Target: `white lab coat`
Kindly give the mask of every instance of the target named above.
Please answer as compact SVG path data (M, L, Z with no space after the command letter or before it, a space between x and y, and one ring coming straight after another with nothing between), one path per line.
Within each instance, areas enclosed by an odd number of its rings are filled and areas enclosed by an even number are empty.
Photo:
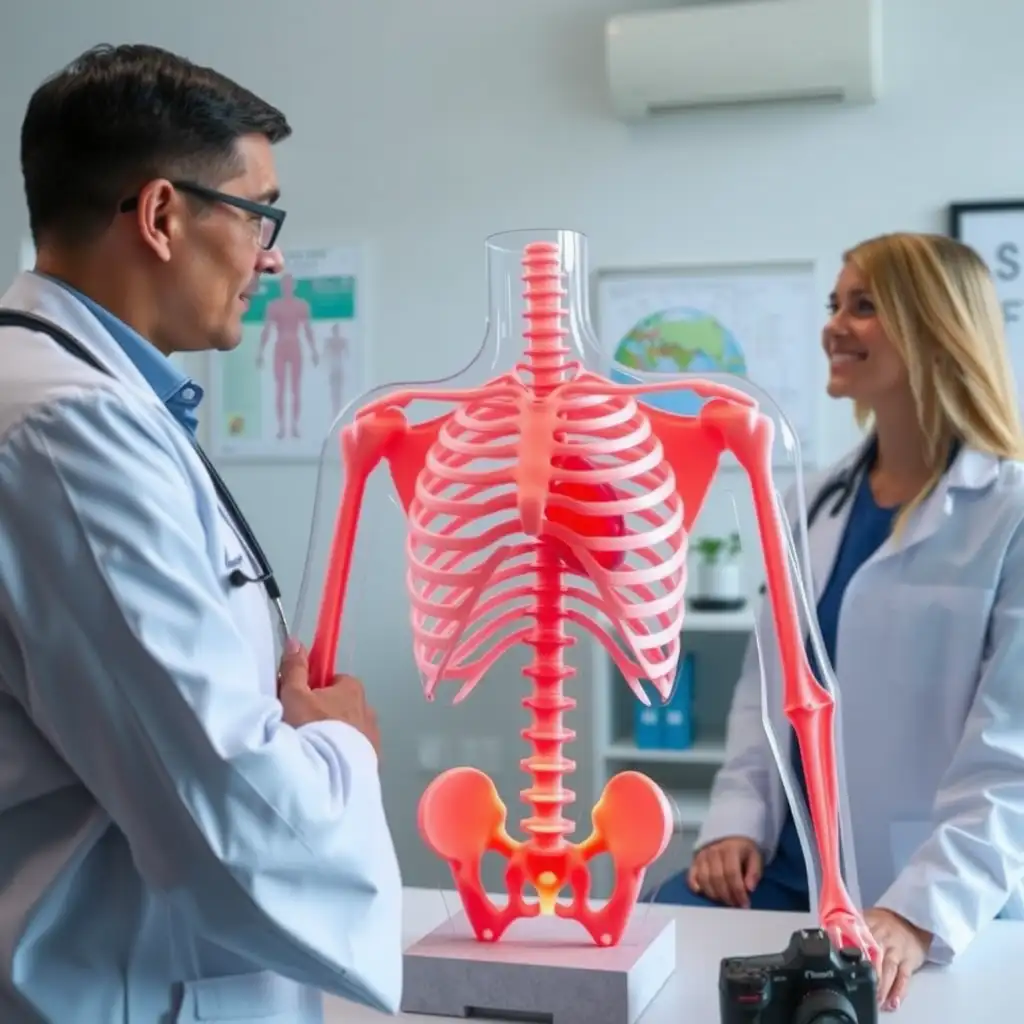
M230 569L255 570L185 433L95 317L63 288L34 275L21 275L0 305L36 312L69 330L109 367L117 379L100 374L37 333L0 329L0 936L0 1019L6 1024L209 1022L304 1024L322 1020L322 989L386 1012L397 1012L401 986L401 880L383 808L374 749L357 731L337 721L289 728L276 698L277 630L261 585L230 586Z
M948 963L996 915L1024 918L1024 465L963 448L938 486L908 521L902 539L889 538L850 580L839 618L836 655L848 806L862 904L889 908L936 935L929 958ZM761 656L752 639L730 712L725 763L714 783L710 809L698 838L699 847L731 835L749 836L772 858L785 819L786 795L762 722L760 660L768 677L767 693L780 696L769 711L773 732L787 752L790 732L781 704L782 686L770 611L766 602L760 613ZM815 604L828 580L852 501L833 519L823 510L808 535ZM805 485L808 508L824 482L856 460L856 451Z

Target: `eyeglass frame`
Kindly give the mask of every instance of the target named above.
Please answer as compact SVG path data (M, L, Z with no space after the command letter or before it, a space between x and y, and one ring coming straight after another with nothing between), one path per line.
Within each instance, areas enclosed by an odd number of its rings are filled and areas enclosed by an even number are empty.
M230 194L191 181L171 181L172 186L179 191L187 193L208 201L222 203L240 210L260 216L272 222L273 228L269 241L260 245L264 251L273 250L287 213L278 207ZM129 212L138 207L138 195L124 199L120 205L120 212Z

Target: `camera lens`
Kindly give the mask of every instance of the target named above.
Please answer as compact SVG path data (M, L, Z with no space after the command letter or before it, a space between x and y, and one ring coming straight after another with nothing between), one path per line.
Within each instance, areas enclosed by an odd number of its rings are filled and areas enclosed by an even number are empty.
M858 1024L854 1007L843 993L828 989L817 989L807 994L797 1008L793 1020L793 1024Z

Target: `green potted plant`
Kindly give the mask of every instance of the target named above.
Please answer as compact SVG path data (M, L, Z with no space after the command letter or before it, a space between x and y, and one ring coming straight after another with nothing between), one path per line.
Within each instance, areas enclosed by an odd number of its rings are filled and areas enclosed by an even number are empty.
M696 598L703 605L730 608L741 606L744 602L742 587L740 555L741 551L741 541L738 531L724 537L704 536L697 538L694 548L698 558Z

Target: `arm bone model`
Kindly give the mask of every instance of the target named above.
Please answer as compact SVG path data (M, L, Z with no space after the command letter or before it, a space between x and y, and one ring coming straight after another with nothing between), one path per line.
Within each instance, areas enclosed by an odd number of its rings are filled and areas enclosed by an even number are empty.
M317 680L327 680L333 667L361 497L368 474L385 459L408 519L407 555L414 652L430 700L440 682L456 682L461 701L505 652L522 643L534 651L523 673L531 688L522 702L532 719L521 734L532 752L520 762L531 783L520 794L529 811L517 840L507 831L507 810L490 778L476 768L455 768L431 782L420 801L419 826L427 845L449 864L468 918L479 940L496 941L515 919L549 913L577 920L599 945L620 941L650 865L665 850L673 828L671 808L661 789L642 773L624 770L609 780L591 814L592 830L579 844L569 841L575 826L562 812L575 798L564 780L576 767L565 751L575 735L564 721L577 702L563 688L575 671L566 661L571 623L597 638L641 701L647 680L667 700L676 674L685 602L687 538L725 451L733 452L749 476L765 556L770 601L779 633L787 714L800 740L824 880L820 916L838 942L872 951L867 931L845 888L840 871L832 696L813 679L801 643L797 605L771 480L772 423L745 393L706 380L618 385L568 359L559 251L550 243L534 243L523 254L526 312L524 359L515 372L473 389L407 391L379 398L362 410L342 438L347 477L312 656ZM698 416L683 416L637 405L636 395L683 387L706 399ZM497 907L483 891L479 866L488 851L506 857L507 905ZM615 867L611 896L600 909L591 908L589 861L606 852ZM453 402L452 412L415 426L402 410L418 398Z

